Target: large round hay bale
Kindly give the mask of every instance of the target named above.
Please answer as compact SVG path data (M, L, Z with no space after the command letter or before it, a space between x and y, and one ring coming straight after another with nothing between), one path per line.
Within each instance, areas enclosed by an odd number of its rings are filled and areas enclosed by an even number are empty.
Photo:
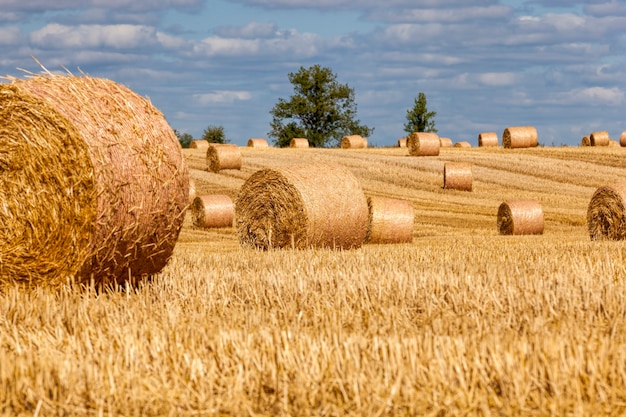
M205 195L197 196L194 200L191 209L193 222L194 226L204 228L219 228L232 227L234 218L234 205L230 196L221 194L214 194L210 195Z
M498 145L498 134L495 132L481 132L478 136L478 146L481 147L497 147Z
M359 135L350 135L348 136L344 136L341 141L340 145L342 149L362 149L368 147L367 139Z
M413 156L437 156L440 152L440 142L439 137L436 133L428 132L413 132L408 138L407 146L409 150L409 154Z
M247 143L247 147L260 148L268 148L269 146L267 140L263 138L250 138Z
M590 139L590 146L609 146L610 137L607 131L595 131L597 132L592 132L589 137Z
M369 216L368 225L365 242L374 244L403 243L409 243L412 241L414 222L414 209L412 203L404 200L374 196L367 198Z
M583 138L581 140L581 145L582 147L586 147L591 146L591 142L589 136L583 136Z
M442 138L440 138L440 147L442 148L446 148L453 147L453 141L450 139L452 138L444 137Z
M406 148L407 146L407 138L405 137L403 138L399 138L397 141L398 147L401 148Z
M471 144L469 142L465 141L459 141L461 142L456 142L454 145L454 147L459 148L471 148Z
M185 216L190 188L188 171L176 136L163 115L145 99L113 81L85 76L50 76L33 77L0 85L0 220L0 284L15 282L58 287L70 279L80 283L110 284L137 280L159 272L170 258Z
M624 240L626 237L626 182L621 182L610 185L599 187L594 193L589 203L587 211L587 225L591 240Z
M213 143L208 147L206 157L208 170L215 173L225 169L241 169L242 163L242 157L241 152L238 146L234 144L217 144Z
M517 126L515 127L507 127L504 131L502 137L502 143L504 148L525 148L538 146L538 135L535 127L531 126Z
M620 138L619 142L621 147L626 147L626 130L620 134Z
M542 208L539 202L532 200L517 200L503 202L499 207L497 217L497 227L501 235L523 235L542 234L544 230L544 218Z
M241 189L235 204L236 226L239 238L242 244L265 249L274 247L279 248L292 247L296 248L319 247L341 248L346 249L360 247L363 243L368 225L368 208L366 198L356 177L348 170L340 166L329 164L313 163L283 167L279 169L264 169L256 172L246 180Z
M207 149L209 146L209 142L206 140L192 140L189 145L189 148L198 149Z
M445 162L443 174L444 178L443 189L450 189L466 191L471 191L473 179L472 170L472 164L463 162Z
M307 138L292 138L290 141L290 148L309 148L309 142Z

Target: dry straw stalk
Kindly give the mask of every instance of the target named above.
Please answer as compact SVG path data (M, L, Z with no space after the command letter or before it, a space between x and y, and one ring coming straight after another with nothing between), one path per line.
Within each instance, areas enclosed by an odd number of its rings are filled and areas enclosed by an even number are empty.
M599 131L595 132L592 132L589 137L590 139L590 145L593 146L609 146L610 139L609 135L607 131Z
M279 169L263 169L251 175L242 186L235 204L236 227L241 244L266 249L292 247L296 248L319 247L341 248L346 249L360 247L364 241L368 225L368 208L366 198L357 179L348 169L332 164L315 163L289 166Z
M234 144L212 144L208 147L206 157L208 170L215 173L225 169L241 169L242 163L242 157L241 152L238 146Z
M540 203L534 200L516 200L503 202L499 207L497 217L497 224L498 230L501 235L530 235L543 234L544 228L544 220L543 211Z
M446 162L444 165L444 169L443 173L444 179L443 189L451 189L465 191L471 191L473 179L472 170L472 164L463 162Z
M307 138L292 138L290 141L290 145L288 145L292 148L309 148L309 142Z
M267 140L264 138L250 138L247 143L247 147L262 148L268 148L269 146Z
M365 242L375 244L410 243L412 240L415 214L413 206L411 202L402 200L375 196L371 196L367 198L369 216L368 225Z
M207 149L209 146L209 142L206 140L192 140L189 145L190 148L197 149Z
M350 135L348 136L344 136L341 141L340 145L342 149L362 149L368 147L367 139L359 135Z
M234 218L234 205L230 196L221 194L214 194L210 195L205 195L197 196L194 200L191 209L193 222L194 226L204 228L219 228L232 227Z
M536 128L532 126L517 126L515 127L507 127L504 131L502 137L502 143L504 148L525 148L538 146L538 137Z
M497 147L498 145L498 136L496 132L481 132L478 136L478 146L481 147Z
M437 156L440 152L440 142L439 137L436 133L426 132L413 132L408 138L407 146L409 150L409 154L413 156Z
M450 139L452 138L443 137L445 138L440 138L440 147L445 148L453 147L453 141Z
M38 285L59 286L72 277L78 282L105 284L139 279L158 272L164 267L171 255L180 231L189 202L189 175L178 140L162 114L145 99L113 81L87 76L37 76L0 85L0 190L2 231L0 237L0 283L20 282Z
M623 240L626 236L626 182L620 182L615 184L606 186L599 187L594 193L589 203L587 211L587 225L591 240Z

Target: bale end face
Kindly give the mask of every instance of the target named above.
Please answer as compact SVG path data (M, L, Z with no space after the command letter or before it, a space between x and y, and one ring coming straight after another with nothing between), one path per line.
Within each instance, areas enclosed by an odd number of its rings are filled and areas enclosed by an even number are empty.
M613 185L600 187L594 193L588 206L587 215L587 225L591 240L624 240L626 236L626 183L618 183Z

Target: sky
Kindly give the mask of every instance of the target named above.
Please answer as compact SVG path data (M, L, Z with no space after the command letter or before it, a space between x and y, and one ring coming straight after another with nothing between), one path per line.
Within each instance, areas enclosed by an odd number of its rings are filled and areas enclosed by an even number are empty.
M222 126L229 141L244 146L250 137L268 137L272 109L280 97L287 100L295 93L287 75L317 64L331 69L339 82L354 89L358 121L375 130L368 139L371 146L394 146L403 135L406 114L421 91L426 95L429 110L436 112L435 122L440 136L476 145L479 132L496 131L500 137L505 127L531 125L537 128L540 144L547 146L579 145L583 136L605 129L614 140L626 129L626 0L334 0L54 0L0 0L0 75L23 77L29 72L61 71L113 80L148 98L165 116L172 128L199 139L208 126Z

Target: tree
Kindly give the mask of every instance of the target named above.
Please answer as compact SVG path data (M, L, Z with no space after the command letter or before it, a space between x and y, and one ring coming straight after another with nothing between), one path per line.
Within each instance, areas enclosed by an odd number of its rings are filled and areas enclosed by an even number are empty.
M204 131L203 134L202 139L207 141L211 143L220 143L222 144L231 142L230 140L225 138L224 127L222 126L209 125Z
M354 90L346 84L341 84L336 80L337 76L329 68L315 65L308 68L300 67L298 72L288 74L289 79L293 86L295 94L290 97L288 101L280 98L270 112L272 116L271 129L267 136L274 138L274 143L280 147L289 146L290 140L294 137L303 137L308 139L310 145L314 147L325 147L339 144L343 136L350 135L360 135L368 138L375 129L361 124L359 120L355 119L357 108L354 95Z
M414 132L432 132L436 133L438 131L435 127L434 117L436 116L436 112L433 111L429 112L427 108L427 100L425 94L419 91L418 97L414 99L414 104L413 108L407 110L406 117L407 121L404 125L404 129L409 135Z
M188 133L182 133L175 129L174 128L174 132L180 143L182 148L188 148L190 144L194 139L192 135Z

